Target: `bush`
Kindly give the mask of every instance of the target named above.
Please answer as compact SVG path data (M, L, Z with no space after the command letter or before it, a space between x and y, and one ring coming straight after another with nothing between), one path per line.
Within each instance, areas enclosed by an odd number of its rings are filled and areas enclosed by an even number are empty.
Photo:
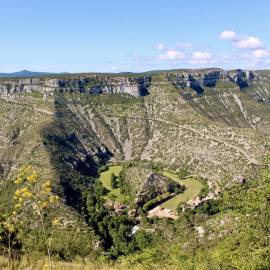
M183 165L179 167L178 172L178 176L181 178L185 177L189 175L189 171L187 167L188 166Z
M101 166L100 168L99 166L98 172L99 174L108 170L108 166Z
M111 175L110 184L111 182L111 187L112 189L116 189L118 187L118 183L117 178L113 172Z
M135 233L134 237L135 237L136 246L140 249L142 250L143 249L147 248L153 239L152 235L151 235L143 230L139 230Z
M163 202L171 197L171 193L166 193L162 195L159 195L153 199L150 200L143 205L143 210L146 211L151 210L149 209L153 208L159 204Z
M177 194L184 192L186 190L186 186L184 185L180 185L176 187L175 186L174 192Z
M203 186L198 196L201 198L206 197L209 192L209 187L207 186Z

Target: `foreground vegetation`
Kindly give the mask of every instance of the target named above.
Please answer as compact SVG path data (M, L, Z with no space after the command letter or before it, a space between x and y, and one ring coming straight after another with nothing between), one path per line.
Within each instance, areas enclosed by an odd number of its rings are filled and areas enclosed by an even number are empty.
M101 246L95 251L83 252L88 247L81 240L84 232L78 232L79 245L75 250L72 242L65 250L64 243L67 239L64 232L66 228L58 228L55 234L51 234L52 230L48 222L52 218L48 215L51 209L44 207L46 219L46 230L51 239L50 246L53 261L52 269L181 269L214 269L231 269L264 270L269 269L270 261L270 242L269 238L270 226L269 198L270 194L270 170L262 169L257 177L241 184L237 183L226 189L220 199L210 201L192 210L188 210L184 213L180 213L180 218L174 221L167 219L149 219L142 215L140 229L131 237L130 232L136 222L125 214L118 216L111 211L102 207L103 187L98 184L90 190L86 198L86 219L89 226L93 228L103 242ZM46 242L42 241L44 247L39 250L37 245L32 246L32 251L26 250L27 244L26 230L29 230L33 242L39 234L42 240L42 231L35 236L35 227L26 227L22 224L14 226L11 237L12 241L17 244L12 247L13 254L10 269L30 269L49 269L48 260L42 258L46 253ZM8 249L8 238L10 231L5 228L6 217L2 215L0 228L1 244L1 250ZM8 269L8 259L1 257L0 263L1 269ZM28 252L33 252L31 257L27 259ZM74 262L62 262L63 259ZM61 260L61 252L64 256ZM70 253L69 258L66 253Z

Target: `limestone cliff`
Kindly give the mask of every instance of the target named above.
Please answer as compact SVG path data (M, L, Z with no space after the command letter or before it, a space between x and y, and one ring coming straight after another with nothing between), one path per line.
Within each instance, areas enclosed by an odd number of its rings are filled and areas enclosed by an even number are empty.
M41 92L44 96L51 95L56 91L65 92L75 92L95 94L106 93L112 94L117 93L129 94L133 96L143 96L147 94L151 83L151 77L134 77L105 76L90 75L88 76L70 76L63 78L35 78L13 79L0 79L0 95L6 97L12 98L17 94L30 93L34 91Z

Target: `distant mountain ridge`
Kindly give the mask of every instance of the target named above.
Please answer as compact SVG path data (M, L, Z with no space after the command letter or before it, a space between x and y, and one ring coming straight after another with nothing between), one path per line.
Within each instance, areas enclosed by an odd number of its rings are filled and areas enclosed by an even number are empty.
M63 74L69 74L67 73L60 73L44 72L40 72L25 70L21 70L21 71L9 73L0 73L0 77L32 77L40 77L52 75Z

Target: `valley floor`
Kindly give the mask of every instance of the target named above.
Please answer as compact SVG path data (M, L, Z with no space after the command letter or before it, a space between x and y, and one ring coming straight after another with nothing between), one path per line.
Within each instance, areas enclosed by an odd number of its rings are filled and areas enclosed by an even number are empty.
M161 218L164 217L168 217L174 219L178 218L177 210L178 206L187 202L192 203L196 199L203 187L203 185L196 177L192 177L182 178L178 176L176 172L171 171L164 169L159 172L159 173L180 184L185 186L185 190L183 192L179 193L159 204L148 212L150 218L156 216ZM111 181L112 175L118 177L123 168L123 165L110 165L105 171L101 172L99 180L102 184L109 192L108 194L104 196L105 200L109 201L114 200L120 203L127 203L128 199L125 195L121 193L119 186L115 188L111 188Z

